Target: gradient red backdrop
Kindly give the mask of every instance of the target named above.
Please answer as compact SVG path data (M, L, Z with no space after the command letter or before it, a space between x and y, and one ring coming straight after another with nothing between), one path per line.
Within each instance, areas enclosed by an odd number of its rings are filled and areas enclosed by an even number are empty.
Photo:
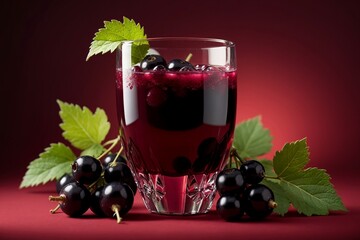
M360 143L359 82L360 30L359 4L355 1L235 1L174 2L156 1L2 1L1 59L1 131L2 159L7 165L7 171L0 177L20 181L29 162L34 159L52 142L64 141L59 126L60 121L56 99L87 106L94 110L97 106L105 109L113 126L109 137L115 137L117 122L115 108L114 75L115 59L114 53L94 57L86 63L85 58L94 33L103 25L103 20L120 19L124 16L132 18L143 25L148 36L196 36L222 38L234 41L237 45L238 89L237 122L261 114L265 126L270 129L274 139L274 147L268 158L286 142L307 137L311 155L311 165L328 169L330 174L353 178L360 164L357 158L357 149Z

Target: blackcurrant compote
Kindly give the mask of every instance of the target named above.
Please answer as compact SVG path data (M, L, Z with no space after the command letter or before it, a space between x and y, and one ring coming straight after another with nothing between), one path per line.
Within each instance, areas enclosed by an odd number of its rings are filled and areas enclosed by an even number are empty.
M147 208L153 213L184 215L189 214L206 213L210 208L216 192L215 181L218 172L225 166L234 131L236 111L237 79L236 68L233 44L222 40L186 38L148 39L152 53L137 64L134 60L136 45L141 43L134 41L125 42L117 53L116 85L117 103L117 110L122 141L129 166L133 172L138 185L138 189Z
M117 72L118 87L117 91L118 111L120 113L121 125L127 140L123 142L127 152L127 156L134 171L143 174L137 176L140 180L147 177L152 178L152 182L158 183L159 188L166 182L167 186L172 185L170 190L182 192L187 190L187 175L193 175L199 183L204 173L209 174L214 173L222 168L233 134L234 126L233 122L236 105L236 75L235 71L226 72L219 70L215 71L169 72L171 71L155 72L149 71L133 72L131 77L136 91L136 103L123 103L124 95L122 87L122 71ZM211 124L212 116L221 113L214 112L206 114L210 104L220 104L211 99L211 95L219 95L225 99L223 107L227 113L222 124ZM125 124L123 104L131 104L131 108L136 108L138 112L138 118L130 124ZM176 211L181 202L188 201L189 196L184 195L181 199L177 196L167 200L166 206ZM222 84L221 90L216 88L216 84ZM210 119L210 123L205 121Z

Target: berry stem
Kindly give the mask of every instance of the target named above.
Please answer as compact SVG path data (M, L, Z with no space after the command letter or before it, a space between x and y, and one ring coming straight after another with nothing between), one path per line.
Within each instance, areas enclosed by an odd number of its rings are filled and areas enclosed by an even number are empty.
M273 209L277 207L279 205L273 200L269 200L268 205L269 207Z
M102 172L99 178L94 182L88 186L88 191L89 189L90 193L93 193L99 186L98 184L102 182L100 181L103 181L102 185L104 185L104 172Z
M112 210L113 212L114 210L114 215L116 215L118 225L121 221L122 219L120 216L119 212L121 207L117 204L113 204L111 208Z
M100 159L109 153L117 144L120 140L120 135L118 135L116 139L110 140L113 141L111 146L98 157L97 159Z
M233 146L230 151L230 156L229 167L231 167L232 162L235 161L236 168L240 168L240 165L244 163L244 161L240 156L237 151ZM240 162L241 164L238 163Z
M117 141L117 138L113 139L112 139L104 143L103 146L106 146L112 144Z
M235 163L235 168L239 169L240 167L239 160L234 157L234 155L233 155L230 157L229 166L227 167L231 168L232 167L232 163Z
M114 159L110 164L113 165L117 164L116 163L116 161L122 152L124 148L123 147L122 145L121 147Z
M244 163L246 161L242 159L235 148L233 148L232 151L236 159L240 161L242 163Z
M64 202L66 199L65 195L60 195L58 196L49 196L49 201L51 201Z
M193 55L191 54L193 53L189 53L185 60L185 61L189 62Z
M55 208L50 210L50 213L53 214L60 208L60 204L58 204Z
M239 169L240 167L239 161L236 157L235 160L236 168Z

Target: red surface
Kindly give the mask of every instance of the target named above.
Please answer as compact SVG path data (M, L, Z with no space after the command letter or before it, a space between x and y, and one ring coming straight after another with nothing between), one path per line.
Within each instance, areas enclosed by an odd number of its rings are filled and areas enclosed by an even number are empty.
M49 184L37 188L22 190L17 190L17 186L13 183L7 186L1 186L0 211L0 239L224 239L231 236L235 239L314 239L318 238L327 239L358 239L360 232L359 226L360 218L360 195L357 186L340 183L336 184L339 193L343 198L345 204L350 211L346 213L332 213L328 216L318 216L308 217L302 216L292 211L284 217L272 215L264 221L258 222L252 222L246 221L233 223L225 222L218 217L214 208L207 214L196 216L188 216L182 217L157 215L148 213L137 193L133 208L123 219L122 224L117 224L115 219L97 218L89 211L81 218L70 218L59 210L57 214L50 214L49 210L57 204L48 201L48 196L54 194L54 184Z

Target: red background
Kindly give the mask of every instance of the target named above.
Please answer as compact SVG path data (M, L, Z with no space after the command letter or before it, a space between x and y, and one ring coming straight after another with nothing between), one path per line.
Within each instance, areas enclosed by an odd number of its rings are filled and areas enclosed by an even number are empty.
M115 56L111 54L94 57L87 62L85 60L93 35L103 24L103 20L120 19L124 16L131 18L145 26L145 31L149 37L164 36L196 36L222 38L234 41L237 46L238 70L238 101L237 122L261 114L265 126L270 129L274 139L274 146L269 158L287 142L307 137L310 148L311 165L327 169L333 178L333 183L347 206L357 208L344 216L349 219L355 211L357 220L360 206L355 204L353 198L359 197L355 187L359 180L357 173L360 166L357 152L360 142L359 82L360 70L360 6L358 1L207 1L201 2L189 1L48 1L1 1L1 74L0 81L2 163L4 163L0 177L4 188L6 183L13 188L13 193L25 198L34 198L34 190L15 191L29 163L52 142L64 141L59 126L60 121L56 99L87 106L94 110L97 106L106 110L113 127L108 138L115 137L117 122L115 108L114 76ZM326 218L315 218L311 221L331 221ZM348 234L358 231L354 229L346 229ZM17 230L8 231L9 236Z

